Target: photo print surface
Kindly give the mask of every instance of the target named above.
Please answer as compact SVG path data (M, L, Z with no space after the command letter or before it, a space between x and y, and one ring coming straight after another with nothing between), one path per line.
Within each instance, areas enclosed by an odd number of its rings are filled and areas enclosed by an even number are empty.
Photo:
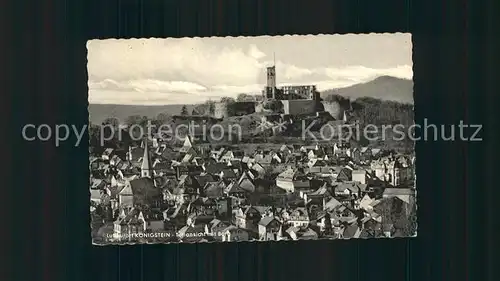
M133 39L90 40L88 44L90 210L91 220L90 231L94 245L123 244L186 243L336 239L415 237L417 232L414 141L411 130L414 123L412 53L411 35L402 33L335 35Z

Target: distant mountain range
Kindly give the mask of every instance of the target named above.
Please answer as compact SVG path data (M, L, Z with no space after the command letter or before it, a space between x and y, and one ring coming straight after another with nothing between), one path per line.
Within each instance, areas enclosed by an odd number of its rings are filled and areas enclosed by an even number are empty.
M371 97L383 100L391 100L406 103L413 103L413 81L389 76L381 76L369 82L358 84L343 88L327 90L320 93L322 98L332 94L337 94L351 99L351 100L362 97ZM163 105L131 105L109 104L89 104L89 121L96 124L102 123L106 118L111 117L117 118L123 123L127 117L134 115L146 116L152 118L161 113L165 113L173 115L180 114L182 106L177 104ZM186 105L190 114L194 107L193 105Z
M413 104L413 80L402 79L390 76L381 76L371 81L343 88L327 90L322 92L320 96L324 98L332 94L337 94L353 100L362 97L370 97L385 100L389 100Z
M89 112L89 121L95 124L101 124L106 118L113 117L117 118L121 122L125 122L126 118L130 116L136 115L145 116L152 118L156 117L158 114L163 113L174 115L180 114L183 105L176 104L162 105L133 105L111 104L89 104L88 108ZM190 114L195 105L186 105Z

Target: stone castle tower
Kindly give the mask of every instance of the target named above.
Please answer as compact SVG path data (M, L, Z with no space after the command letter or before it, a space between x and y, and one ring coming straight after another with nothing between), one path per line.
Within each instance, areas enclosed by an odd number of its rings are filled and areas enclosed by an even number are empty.
M276 68L274 64L273 66L269 67L267 67L267 80L264 99L275 99L276 97Z

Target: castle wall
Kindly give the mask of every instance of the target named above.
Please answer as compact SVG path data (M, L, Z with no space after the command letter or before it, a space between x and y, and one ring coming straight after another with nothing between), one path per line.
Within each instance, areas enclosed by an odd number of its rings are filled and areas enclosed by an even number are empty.
M302 85L298 86L284 86L280 89L282 93L281 93L283 98L282 99L294 100L295 99L308 99L312 100L317 98L316 95L317 94L316 87L315 85Z
M227 109L228 115L233 116L240 116L254 113L255 111L255 102L236 102L226 105Z
M284 114L292 115L307 114L312 114L316 112L316 108L317 102L314 100L283 100L281 101L283 104L284 108Z
M342 118L343 114L343 112L342 108L338 102L332 102L322 101L322 103L324 107L324 111L329 112L332 116L333 117L338 120Z

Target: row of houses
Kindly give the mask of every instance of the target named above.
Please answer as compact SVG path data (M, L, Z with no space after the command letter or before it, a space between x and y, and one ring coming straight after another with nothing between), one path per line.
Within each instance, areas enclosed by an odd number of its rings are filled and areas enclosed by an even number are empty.
M373 237L396 235L409 225L408 220L415 208L415 190L412 182L414 159L410 156L366 148L350 148L348 144L336 144L327 148L319 145L305 146L292 146L284 145L274 151L257 149L249 153L230 146L216 148L193 144L193 139L188 137L179 149L163 145L154 146L146 140L141 147L130 147L127 153L121 154L108 150L100 157L92 158L90 164L91 212L102 221L93 238L99 240L114 235L115 239L136 239L184 242L201 241L293 240L301 239ZM396 207L406 224L396 223L384 217L384 210Z

